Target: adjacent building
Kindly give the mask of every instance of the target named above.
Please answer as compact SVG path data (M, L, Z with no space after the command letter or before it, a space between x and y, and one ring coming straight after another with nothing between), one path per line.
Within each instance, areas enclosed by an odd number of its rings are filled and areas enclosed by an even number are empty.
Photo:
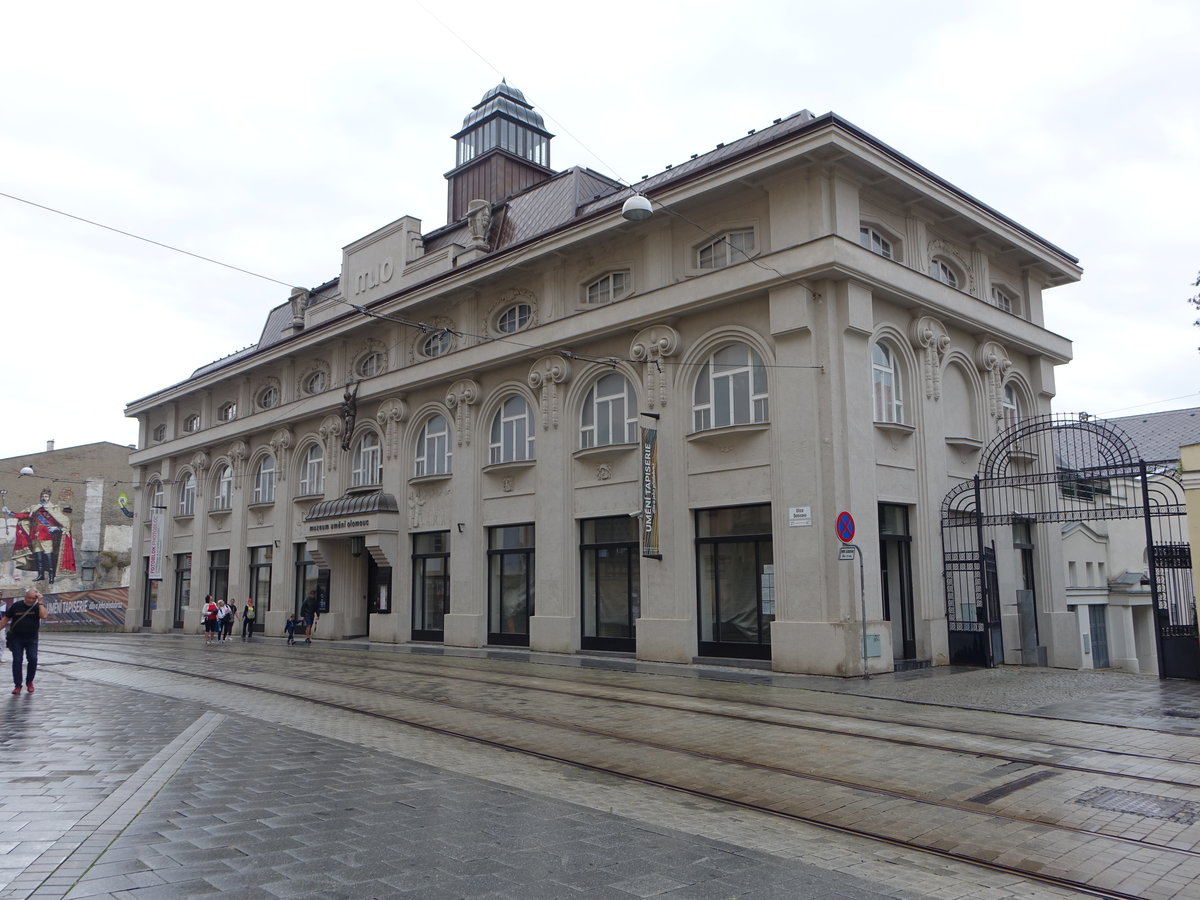
M408 215L344 246L337 275L268 311L258 342L128 406L139 423L136 566L128 627L192 630L202 595L256 598L265 628L275 633L310 592L322 602L321 636L465 646L520 645L546 651L608 650L650 660L768 660L776 670L847 675L949 661L939 516L943 496L976 470L981 450L1007 425L1050 410L1055 368L1070 359L1070 342L1044 328L1044 292L1081 277L1077 259L833 113L797 112L628 187L585 168L552 169L550 132L519 90L500 83L464 118L448 183L448 224L430 231ZM1039 611L1047 631L1074 632L1075 613L1049 590ZM1048 546L1033 576L1061 584L1061 555Z

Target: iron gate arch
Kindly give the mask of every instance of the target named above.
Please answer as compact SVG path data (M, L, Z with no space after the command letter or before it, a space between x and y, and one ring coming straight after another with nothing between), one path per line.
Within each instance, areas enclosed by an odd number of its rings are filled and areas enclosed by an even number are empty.
M1142 520L1145 572L1154 619L1159 676L1200 679L1200 650L1186 526L1186 507L1177 460L1142 460L1131 438L1116 424L1086 415L1048 415L1025 420L1005 429L983 450L976 476L952 488L943 499L941 519L946 608L951 664L993 666L1004 662L1002 616L1004 604L997 576L997 537L1018 527L1093 521ZM1024 636L1029 625L1018 611L1012 611ZM1032 608L1032 631L1035 635L1041 610Z

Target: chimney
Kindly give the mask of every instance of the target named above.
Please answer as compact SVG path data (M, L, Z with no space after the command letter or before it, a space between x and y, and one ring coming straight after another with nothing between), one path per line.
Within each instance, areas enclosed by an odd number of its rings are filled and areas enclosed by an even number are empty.
M46 451L50 452L54 450L55 443L53 439L46 441Z

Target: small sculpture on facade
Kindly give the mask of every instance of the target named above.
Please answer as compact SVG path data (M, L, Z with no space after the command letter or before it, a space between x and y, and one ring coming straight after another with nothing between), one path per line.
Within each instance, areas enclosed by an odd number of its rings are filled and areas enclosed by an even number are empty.
M341 446L343 450L350 450L352 435L355 424L357 409L357 393L360 382L356 380L352 385L348 384L345 390L341 407L341 412L343 427Z

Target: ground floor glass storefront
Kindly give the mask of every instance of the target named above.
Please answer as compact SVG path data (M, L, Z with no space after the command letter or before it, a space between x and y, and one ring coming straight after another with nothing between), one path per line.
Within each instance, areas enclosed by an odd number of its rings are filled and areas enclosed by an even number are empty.
M696 511L696 543L700 656L770 659L770 626L775 614L773 550L770 505L757 505Z
M412 640L442 641L444 637L444 617L449 612L450 594L450 533L446 531L413 534Z
M488 643L524 646L529 646L529 619L534 613L534 524L492 527L488 529Z
M581 599L582 611L582 648L633 652L636 646L636 621L640 614L640 562L638 536L638 519L626 516L582 520L580 524Z

